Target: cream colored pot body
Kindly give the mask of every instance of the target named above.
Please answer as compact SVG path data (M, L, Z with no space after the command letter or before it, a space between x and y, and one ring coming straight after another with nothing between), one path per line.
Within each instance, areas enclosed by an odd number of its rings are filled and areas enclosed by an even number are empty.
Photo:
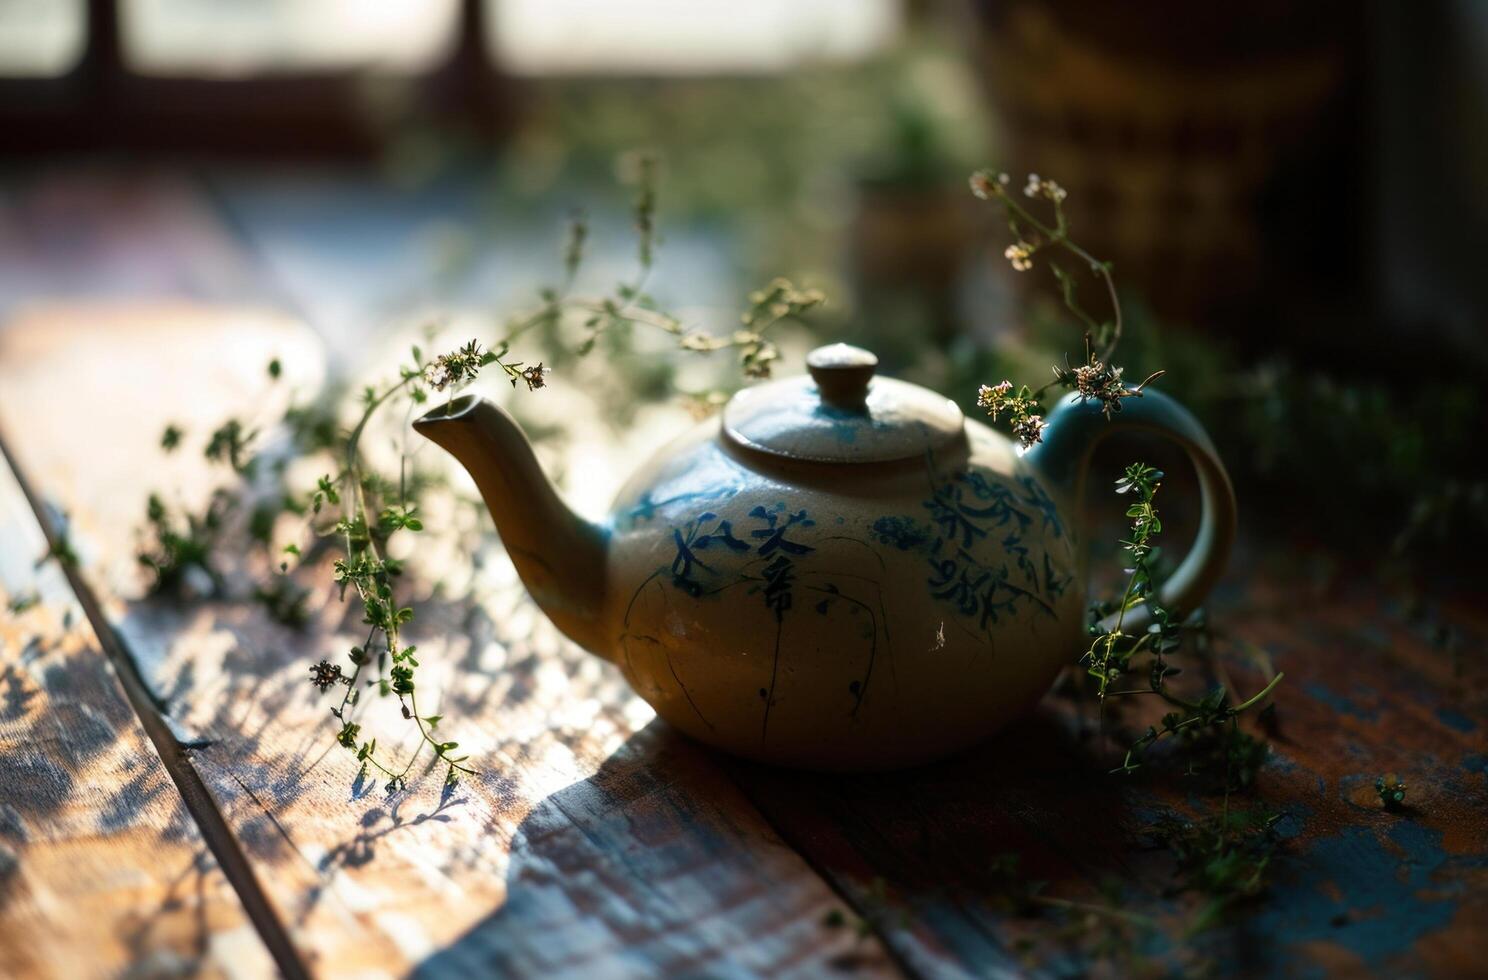
M936 454L888 463L845 466L804 463L754 453L720 437L717 420L690 431L637 472L618 496L611 521L606 580L625 584L607 602L608 656L666 721L699 740L765 762L820 769L885 769L927 761L982 740L1036 702L1060 669L1078 656L1085 596L1081 554L1054 490L996 432L968 420L964 439Z

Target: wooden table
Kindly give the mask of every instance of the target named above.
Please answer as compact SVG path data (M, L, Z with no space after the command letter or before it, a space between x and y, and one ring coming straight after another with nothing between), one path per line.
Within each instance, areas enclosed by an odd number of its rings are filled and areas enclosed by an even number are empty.
M156 444L168 420L201 432L231 413L319 381L320 341L291 318L233 303L263 269L197 196L187 235L157 197L130 203L187 240L164 246L184 268L206 256L215 271L193 302L125 301L15 311L0 340L0 581L6 602L34 595L36 603L0 617L0 975L65 977L174 974L628 976L971 976L1171 973L1207 968L1220 975L1470 975L1488 959L1488 685L1482 612L1466 600L1445 608L1460 633L1456 653L1439 648L1377 584L1343 575L1305 575L1306 559L1275 543L1249 542L1215 609L1230 634L1220 663L1239 690L1258 689L1271 669L1284 671L1271 757L1255 795L1286 814L1271 888L1218 928L1186 936L1198 898L1175 893L1172 855L1143 841L1158 813L1214 806L1172 769L1123 778L1079 711L1057 695L992 743L936 766L894 775L830 777L773 770L724 758L665 728L609 667L560 639L497 558L491 586L470 597L429 602L418 620L425 680L481 769L451 792L430 772L393 798L353 781L355 766L339 748L306 668L349 642L334 595L317 595L307 630L283 628L252 605L141 600L133 544L146 493L158 488L199 500L214 478L196 454L163 457ZM1111 919L1077 907L1111 904L1156 922L1121 959L1102 948ZM1002 854L1069 907L1031 915L1009 903ZM1397 814L1380 808L1372 783L1387 771L1409 783L1409 806ZM79 563L34 563L65 530ZM261 367L276 354L294 367L287 382L271 389Z

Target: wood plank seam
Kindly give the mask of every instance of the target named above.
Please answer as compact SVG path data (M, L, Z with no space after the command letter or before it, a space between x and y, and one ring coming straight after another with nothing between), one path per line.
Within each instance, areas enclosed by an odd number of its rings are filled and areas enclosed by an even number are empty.
M913 968L883 924L882 917L864 903L856 902L831 871L823 866L809 850L798 845L794 837L771 816L769 809L758 801L746 783L736 778L731 766L723 766L726 777L752 805L760 818L779 839L788 846L844 905L868 927L891 962L904 976L924 980L929 977Z
M145 684L135 661L125 650L98 601L76 568L63 563L63 573L97 636L100 646L113 664L129 702L183 800L185 806L282 975L291 980L309 980L311 974L295 948L286 927L278 919L256 874L191 762L161 714L156 700ZM56 547L60 540L51 516L36 495L4 439L0 436L0 457L10 468L50 546Z

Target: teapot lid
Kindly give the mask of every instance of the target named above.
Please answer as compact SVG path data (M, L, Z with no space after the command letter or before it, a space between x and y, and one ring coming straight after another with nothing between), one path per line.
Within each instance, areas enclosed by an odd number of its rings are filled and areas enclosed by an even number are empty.
M728 403L723 412L723 430L727 438L748 449L792 459L829 463L886 462L921 456L959 439L963 429L963 414L955 403L925 388L891 378L873 378L878 358L868 351L841 343L814 349L806 358L809 375L784 379L740 391Z

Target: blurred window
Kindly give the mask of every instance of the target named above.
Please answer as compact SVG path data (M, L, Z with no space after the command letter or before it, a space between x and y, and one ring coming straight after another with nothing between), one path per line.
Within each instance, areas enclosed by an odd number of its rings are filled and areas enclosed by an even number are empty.
M657 75L774 72L812 60L847 60L870 54L893 39L900 22L900 0L628 0L614 3L589 0L487 0L491 38L499 65L517 75L628 74Z
M395 73L413 73L433 68L445 58L451 45L458 0L119 0L127 60L134 69L145 74L238 77L268 73L360 68Z
M490 47L502 68L517 75L667 75L777 72L806 62L853 60L888 45L900 27L902 0L622 0L485 0ZM433 70L452 50L460 0L118 0L125 57L136 72L161 76L246 77L278 72L361 69L403 74ZM86 0L0 0L0 77L62 75L75 66L84 48L87 30Z
M76 64L83 50L85 35L84 0L0 0L0 77L49 77L64 74Z

